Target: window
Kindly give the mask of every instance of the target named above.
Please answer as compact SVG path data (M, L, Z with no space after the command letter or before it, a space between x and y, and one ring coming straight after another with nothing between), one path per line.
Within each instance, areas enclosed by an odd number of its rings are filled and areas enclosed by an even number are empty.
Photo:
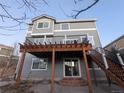
M44 29L49 28L49 22L39 22L37 28Z
M68 58L64 60L64 76L69 77L67 76L72 77L79 77L81 74L80 67L79 60L75 58L71 59L72 58Z
M68 30L69 28L69 24L65 23L66 24L62 24L61 27L62 30Z
M47 70L47 64L48 60L44 58L45 59L33 58L32 61L32 70Z

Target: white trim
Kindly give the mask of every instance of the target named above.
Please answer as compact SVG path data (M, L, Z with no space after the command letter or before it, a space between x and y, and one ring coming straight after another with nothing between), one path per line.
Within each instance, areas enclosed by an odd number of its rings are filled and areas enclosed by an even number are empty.
M54 32L55 25L53 20L53 23L52 32Z
M94 68L95 71L96 70L101 70L101 68L99 67L98 67ZM94 69L92 68L88 68L90 69L88 70L92 70Z
M40 70L40 71L44 70L42 71L47 70L48 66L48 61L47 63L46 69L36 69L32 69L33 65L33 60L38 59L47 59L48 60L48 58L38 58L34 57L36 58L32 58L31 70L34 71L39 71Z
M92 19L76 19L64 20L56 20L57 23L68 22L94 22L98 20L94 18Z
M31 34L33 32L31 31L27 31L27 34Z
M8 56L0 54L1 57L11 57L9 56Z
M62 30L54 30L54 32L60 32L63 31L61 32L68 31L85 31L96 30L96 28L86 28L82 29L74 29ZM61 28L60 27L60 29L61 29Z
M49 29L50 27L50 21L37 21L36 29ZM48 27L44 28L38 28L38 24L41 23L43 23L46 22L48 23Z
M81 77L81 69L80 62L79 58L63 58L63 77L72 77L76 78L77 77ZM65 66L64 62L65 64L65 59L69 59L74 60L72 59L77 59L78 61L79 72L79 76L65 76Z
M55 33L31 33L32 36L36 36L45 35L53 35Z
M119 48L119 50L124 49L124 47L120 47L122 48Z

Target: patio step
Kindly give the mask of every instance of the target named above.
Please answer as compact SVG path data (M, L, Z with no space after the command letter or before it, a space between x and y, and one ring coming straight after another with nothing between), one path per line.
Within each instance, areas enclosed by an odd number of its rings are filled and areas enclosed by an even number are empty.
M80 78L63 78L65 79L61 80L61 85L66 86L87 86L87 81Z

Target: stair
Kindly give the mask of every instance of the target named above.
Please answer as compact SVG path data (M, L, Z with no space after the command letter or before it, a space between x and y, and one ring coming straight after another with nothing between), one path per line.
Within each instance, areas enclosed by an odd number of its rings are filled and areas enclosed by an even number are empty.
M111 81L116 83L117 84L122 88L124 89L124 70L119 63L119 61L118 63L116 59L115 61L115 57L111 57L110 55L112 55L112 52L109 56L108 50L107 52L106 59L109 67L107 70L105 67L101 54L95 50L92 50L90 54L90 56L93 61L94 62L103 70L110 79Z
M81 78L63 78L60 83L62 84L60 85L67 86L87 86L87 81Z

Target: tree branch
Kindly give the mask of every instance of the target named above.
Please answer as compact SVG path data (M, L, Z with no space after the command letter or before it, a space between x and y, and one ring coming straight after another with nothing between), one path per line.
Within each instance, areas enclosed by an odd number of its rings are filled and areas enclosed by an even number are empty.
M85 11L89 10L91 8L99 2L99 0L94 0L96 1L87 7L83 9L79 10L72 10L78 13L75 14L71 16L75 19L76 19L78 15Z

